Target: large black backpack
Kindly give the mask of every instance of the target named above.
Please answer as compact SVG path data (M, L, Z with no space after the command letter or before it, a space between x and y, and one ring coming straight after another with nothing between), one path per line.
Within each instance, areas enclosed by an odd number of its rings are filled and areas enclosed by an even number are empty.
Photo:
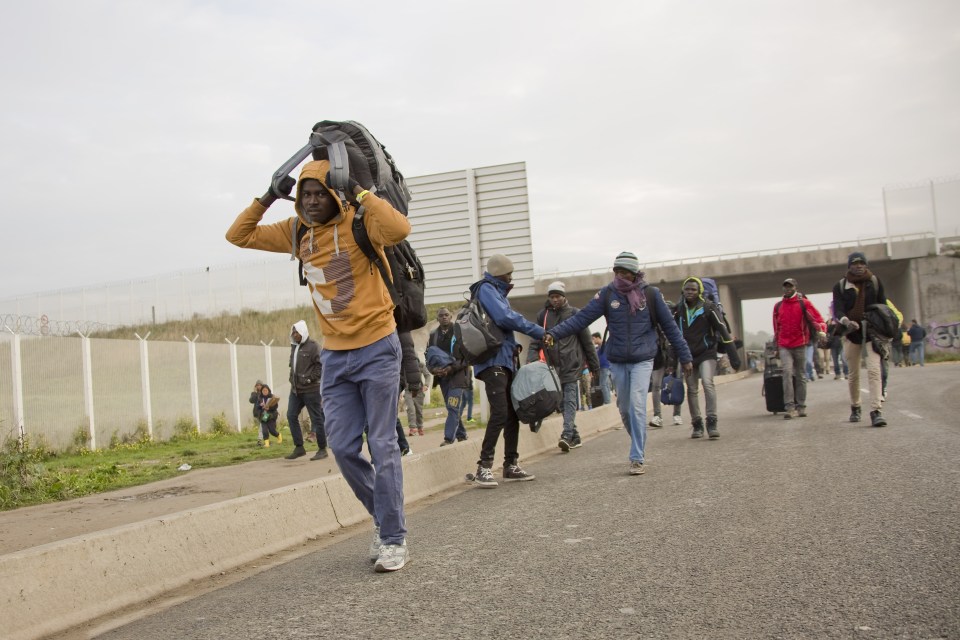
M404 179L386 148L360 123L353 121L321 121L314 126L308 143L274 173L273 182L280 193L279 183L310 154L315 159L327 159L330 163L330 187L338 192L343 200L348 190L349 158L346 149L349 139L363 153L373 184L370 191L387 200L398 211L407 216L411 196ZM380 272L394 303L394 314L399 332L406 332L423 327L427 321L425 302L425 271L412 246L407 240L385 248L386 260L389 265L389 275L383 261L373 248L363 223L364 208L360 205L353 222L353 235L360 248ZM294 252L307 228L297 223ZM307 284L301 260L299 273L301 286Z

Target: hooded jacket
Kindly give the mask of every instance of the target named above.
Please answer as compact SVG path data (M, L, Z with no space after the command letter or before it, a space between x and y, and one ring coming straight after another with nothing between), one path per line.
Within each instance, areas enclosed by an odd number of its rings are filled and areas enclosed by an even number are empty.
M474 373L478 377L483 370L495 366L503 367L511 371L516 371L515 361L517 344L513 331L519 331L537 340L543 339L544 333L543 328L529 321L511 307L506 297L512 286L485 271L483 280L471 285L471 294L476 296L486 313L503 332L503 340L499 351L487 361L474 365Z
M774 339L779 347L790 349L804 347L811 342L810 325L815 324L817 332L826 332L826 326L820 313L811 302L800 293L796 291L792 296L783 298L775 304L773 314ZM803 308L806 313L806 319L801 309L800 299L803 299Z
M301 342L297 343L290 337L291 346L290 365L290 374L291 392L299 394L304 393L315 393L320 391L322 368L320 356L320 348L317 342L309 337L309 331L305 321L301 320L292 325L291 332L294 328L301 336Z
M696 368L704 361L710 359L716 359L718 342L724 345L731 345L733 341L717 307L711 302L704 300L703 295L704 288L701 279L694 277L689 277L683 283L683 287L692 282L698 285L699 289L697 302L692 308L688 306L685 297L678 303L674 316L693 357L693 364Z
M584 328L579 332L556 341L553 347L543 348L542 341L536 340L530 343L527 359L528 363L539 361L539 350L543 349L547 363L555 367L561 383L579 382L585 361L591 373L599 373L600 363L591 336L589 328ZM580 310L566 302L560 309L554 309L549 300L537 316L537 324L549 330L575 314Z
M350 203L340 202L341 212L328 223L310 224L303 218L301 189L306 179L317 179L339 203L336 193L325 184L329 165L326 159L305 164L297 182L295 208L298 216L268 225L259 224L266 210L256 198L237 218L226 233L226 239L236 246L281 253L293 253L303 261L304 271L326 350L346 350L364 347L393 333L396 329L391 298L379 272L365 255L354 239L352 226L356 211ZM398 243L409 235L410 222L387 201L369 193L363 200L364 223L374 248L387 265L384 247ZM298 223L309 227L298 246L294 247Z

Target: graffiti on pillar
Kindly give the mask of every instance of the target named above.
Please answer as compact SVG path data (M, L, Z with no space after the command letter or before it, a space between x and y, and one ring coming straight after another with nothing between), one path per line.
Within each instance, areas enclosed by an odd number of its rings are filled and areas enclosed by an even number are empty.
M939 325L933 325L927 339L933 348L943 349L960 350L960 322L956 323Z

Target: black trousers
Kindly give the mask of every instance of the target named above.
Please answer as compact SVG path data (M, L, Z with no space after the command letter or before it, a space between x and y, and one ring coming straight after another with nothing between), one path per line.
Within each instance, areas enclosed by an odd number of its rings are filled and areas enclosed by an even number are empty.
M502 431L504 442L504 465L515 465L518 460L519 421L511 402L511 386L515 373L503 367L489 367L476 376L485 383L486 394L490 408L490 413L481 447L481 455L478 465L491 469L494 461L496 445Z
M321 395L319 391L310 393L298 393L291 391L288 401L287 417L291 433L295 446L302 447L304 443L302 430L299 420L299 414L305 406L311 419L311 430L315 433L319 450L327 448L327 439L324 426L325 418L321 403Z

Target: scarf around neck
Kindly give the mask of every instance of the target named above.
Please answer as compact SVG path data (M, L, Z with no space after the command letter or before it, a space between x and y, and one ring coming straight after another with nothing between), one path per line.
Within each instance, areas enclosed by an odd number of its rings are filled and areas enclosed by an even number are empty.
M637 274L636 280L632 282L616 275L611 283L617 292L626 297L630 305L630 313L634 314L639 310L645 308L646 301L641 289L647 285L643 277L645 273L641 272Z
M857 322L861 321L864 316L866 287L864 283L869 282L873 276L872 272L867 268L861 276L855 276L849 269L845 277L847 281L853 284L857 287L857 295L854 306L847 315L848 318Z

